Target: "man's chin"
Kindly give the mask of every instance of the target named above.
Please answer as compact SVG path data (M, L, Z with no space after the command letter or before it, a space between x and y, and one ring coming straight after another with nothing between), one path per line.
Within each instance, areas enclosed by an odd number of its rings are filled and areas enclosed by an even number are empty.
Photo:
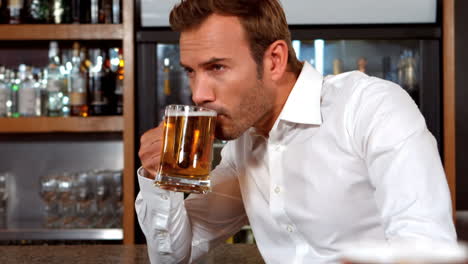
M218 139L227 141L236 139L243 133L233 133L233 131L228 131L227 129L223 129L223 127L219 125L217 125L215 131L215 137Z
M221 140L234 140L240 137L247 129L242 129L244 128L237 126L240 124L235 122L232 119L225 115L221 114L222 115L218 115L216 125L215 134L216 138L217 138Z
M215 137L220 140L224 140L227 141L235 139L235 138L230 135L226 134L222 129L216 129L215 133Z

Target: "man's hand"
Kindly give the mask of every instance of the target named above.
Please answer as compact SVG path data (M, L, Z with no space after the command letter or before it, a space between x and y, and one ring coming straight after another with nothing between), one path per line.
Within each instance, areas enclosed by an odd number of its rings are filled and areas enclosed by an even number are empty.
M138 154L143 167L146 172L145 177L149 178L154 179L158 169L160 161L161 151L162 146L163 134L164 123L162 121L158 127L152 129L146 132L141 136L140 141L140 148Z

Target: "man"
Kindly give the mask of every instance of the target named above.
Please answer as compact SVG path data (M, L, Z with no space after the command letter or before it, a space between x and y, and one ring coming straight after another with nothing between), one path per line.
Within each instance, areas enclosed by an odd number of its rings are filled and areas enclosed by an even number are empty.
M139 154L143 166L139 171L140 192L135 203L140 224L147 239L149 254L153 263L181 263L194 261L236 232L247 223L251 225L260 252L267 263L336 263L344 245L362 240L393 241L397 239L418 238L454 242L456 238L451 212L450 196L434 138L429 132L417 107L407 94L397 85L356 71L323 78L308 62L302 64L296 59L283 10L277 0L184 0L171 11L170 20L173 29L180 32L180 62L187 71L195 104L218 111L216 137L230 141L222 150L222 161L212 173L212 192L206 195L190 195L185 201L182 194L159 189L152 184L159 161L162 132L161 126L147 132L142 136Z

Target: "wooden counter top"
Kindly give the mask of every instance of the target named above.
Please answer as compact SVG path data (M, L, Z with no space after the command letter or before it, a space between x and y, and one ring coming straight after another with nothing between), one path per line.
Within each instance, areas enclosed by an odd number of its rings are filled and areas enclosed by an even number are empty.
M0 263L26 263L31 264L38 263L59 264L72 263L129 264L141 264L150 263L147 253L147 247L144 245L74 245L44 246L0 246ZM249 244L222 244L211 252L203 260L197 263L204 264L213 264L217 263L230 264L236 264L240 263L247 264L251 264L264 263L255 245Z

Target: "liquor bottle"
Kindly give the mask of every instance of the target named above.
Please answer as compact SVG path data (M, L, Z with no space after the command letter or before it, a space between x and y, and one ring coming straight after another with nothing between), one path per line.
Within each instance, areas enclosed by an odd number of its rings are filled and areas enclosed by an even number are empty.
M47 78L48 74L47 73L47 69L45 68L40 71L37 75L37 84L39 87L40 94L39 99L39 103L40 107L39 111L41 116L47 116L47 104L48 100L47 85Z
M406 82L405 86L408 91L413 91L417 89L418 82L417 81L416 64L416 60L414 54L410 49L407 54L405 72L406 78Z
M81 67L81 71L86 73L89 75L90 68L92 67L92 63L88 55L88 51L86 47L81 47L80 52Z
M17 24L21 23L21 10L23 7L23 5L22 0L8 0L9 18L9 24Z
M74 42L73 47L72 68L69 76L70 92L70 97L71 115L74 116L88 117L87 92L87 88L86 84L87 82L86 77L86 73L82 71L81 64L80 50L80 46L78 42Z
M6 116L9 117L11 116L12 102L11 97L12 99L11 84L11 80L10 82L11 74L11 70L7 68L5 68L4 75L4 82L7 88L6 108Z
M0 0L0 24L5 24L9 23L9 13L8 6L7 4L8 0Z
M72 23L77 24L79 24L81 21L81 10L82 12L80 5L80 0L71 0L71 13Z
M33 86L35 90L35 116L41 116L42 114L42 98L44 91L45 93L45 88L43 91L41 76L41 69L37 68L33 68L31 78L34 82Z
M343 61L340 59L334 59L333 62L333 74L336 75L337 75L343 72Z
M65 84L64 86L62 101L62 115L65 116L69 116L70 114L70 101L71 83L69 82L70 78L69 79L72 68L72 50L68 49L66 49L61 51L61 61L62 63L59 68L63 78Z
M392 61L390 56L384 56L382 59L382 77L386 80L388 80L397 83L398 81L396 76L395 65L392 64Z
M71 14L70 1L66 0L51 0L50 8L51 22L57 24L64 24L71 23L72 21Z
M119 66L117 72L117 78L115 86L116 104L116 109L115 114L120 115L124 114L123 113L123 101L124 81L124 68L125 64L122 52L122 49L119 49Z
M100 0L99 18L99 22L105 24L110 24L112 23L113 15L112 13L113 9L113 0Z
M50 19L51 23L57 24L61 24L63 19L64 11L63 2L60 0L51 0L50 3Z
M120 24L121 22L121 0L113 0L112 5L112 23L115 24Z
M21 23L33 23L30 11L31 9L32 4L32 0L23 0L23 7L21 10L20 17Z
M72 11L71 5L71 1L69 0L63 0L64 12L63 19L63 23L68 24L72 23L73 22L72 15L71 9Z
M18 104L18 95L20 80L19 80L17 72L11 71L10 70L9 75L10 97L7 103L7 116L10 117L19 117Z
M64 92L66 89L66 83L64 78L60 71L60 60L58 54L59 52L58 47L58 43L51 40L49 50L49 64L47 68L47 112L48 116L63 116L63 104Z
M116 95L115 91L117 78L117 74L118 66L119 62L117 62L118 58L118 49L110 48L107 53L104 62L104 83L103 88L104 96L107 100L108 104L107 115L111 115L115 114L116 106Z
M163 73L164 89L163 87L164 94L166 98L170 97L171 93L170 76L171 67L170 69L170 60L169 58L165 58L163 61Z
M25 23L48 23L50 15L49 10L49 4L48 0L27 0L24 2L24 6L22 10L22 21Z
M357 61L357 66L358 70L364 73L368 72L367 71L367 65L368 63L366 58L364 57L360 57Z
M109 65L110 71L108 81L109 79L108 87L112 89L110 97L111 101L110 105L111 107L111 114L123 115L123 91L124 69L124 62L123 58L122 49L118 48L110 48L109 51Z
M26 65L22 64L19 66L20 86L18 93L18 107L20 116L29 117L38 115L37 110L37 106L38 102L37 98L39 98L39 90L35 83L36 83L33 77L32 72Z
M89 71L89 108L90 114L95 116L106 115L109 113L109 101L108 94L106 90L106 84L107 70L104 64L105 56L103 52L99 49L90 49L89 53L92 64Z
M78 1L80 12L79 10L80 16L80 23L84 24L88 24L91 23L91 0L75 0L73 1Z
M99 1L97 0L90 0L90 20L91 24L98 24L99 22Z
M180 103L181 98L179 94L182 88L182 81L181 77L183 76L180 71L177 71L176 65L174 65L169 57L165 57L163 61L163 89L164 103L165 105L172 104L176 104Z
M6 82L6 78L5 73L6 69L4 66L0 66L0 117L6 117L7 115L7 102L9 95L9 91L8 86Z
M417 102L419 101L419 85L417 71L417 61L416 56L412 50L404 50L400 57L398 64L398 81L401 87L407 91L413 99Z

